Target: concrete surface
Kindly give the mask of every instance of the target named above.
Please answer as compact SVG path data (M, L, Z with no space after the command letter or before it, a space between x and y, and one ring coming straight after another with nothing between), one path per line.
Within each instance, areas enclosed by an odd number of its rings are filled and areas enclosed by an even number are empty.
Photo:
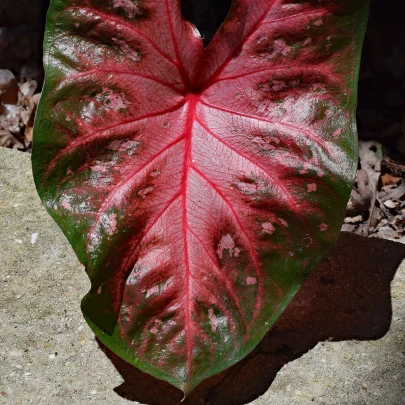
M362 238L352 234L342 234L332 252L308 280L275 326L251 355L230 369L201 383L183 404L240 405L248 402L255 405L335 404L344 405L405 405L405 263L397 270L398 265L405 256L405 246L388 241ZM0 148L0 404L86 405L95 403L105 405L136 404L170 405L179 403L183 396L178 390L135 369L98 344L82 317L79 302L89 287L86 275L62 233L42 207L32 181L30 155Z

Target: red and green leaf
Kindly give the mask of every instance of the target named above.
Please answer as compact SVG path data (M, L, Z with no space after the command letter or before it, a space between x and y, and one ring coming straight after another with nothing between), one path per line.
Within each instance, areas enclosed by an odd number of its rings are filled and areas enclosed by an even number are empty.
M300 285L332 245L338 235L355 172L357 158L355 116L358 65L366 18L367 0L235 0L227 18L206 49L194 26L181 17L179 0L51 0L45 43L46 82L35 126L33 163L37 189L47 208L69 240L91 279L91 289L81 304L86 319L101 341L133 365L182 389L186 394L202 380L239 361L255 347L295 294Z

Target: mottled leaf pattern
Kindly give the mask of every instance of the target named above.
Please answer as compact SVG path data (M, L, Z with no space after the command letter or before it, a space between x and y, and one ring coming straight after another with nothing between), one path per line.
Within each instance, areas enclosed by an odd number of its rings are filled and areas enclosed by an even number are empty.
M48 18L45 45L46 82L35 127L33 162L37 189L47 208L67 236L91 279L92 286L82 303L83 314L96 334L106 345L135 366L182 389L186 393L208 377L237 362L254 348L294 295L299 286L332 245L338 234L356 168L356 133L354 117L358 64L367 10L367 0L235 0L228 17L206 49L194 26L182 18L178 0L52 0Z

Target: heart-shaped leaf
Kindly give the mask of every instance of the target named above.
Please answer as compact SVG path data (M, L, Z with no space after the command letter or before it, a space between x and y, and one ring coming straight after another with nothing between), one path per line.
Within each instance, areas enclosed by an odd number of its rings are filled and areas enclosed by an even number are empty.
M100 340L131 364L188 392L202 380L232 365L251 351L285 308L305 278L333 244L339 232L356 167L356 131L355 124L356 84L360 52L366 20L367 0L235 0L227 18L206 49L195 27L181 17L179 0L52 0L48 18L45 45L46 82L36 122L33 157L36 185L46 207L71 242L93 285L81 304L85 317Z

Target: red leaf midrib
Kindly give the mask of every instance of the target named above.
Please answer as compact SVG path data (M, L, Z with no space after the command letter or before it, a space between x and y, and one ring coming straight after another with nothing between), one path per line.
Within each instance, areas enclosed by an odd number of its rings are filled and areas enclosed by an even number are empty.
M187 372L187 381L191 382L192 366L192 338L191 334L192 324L191 325L192 320L190 312L190 281L191 275L189 255L188 238L187 232L188 232L187 194L189 169L192 163L192 131L193 123L195 118L197 102L197 97L193 95L188 95L186 104L188 109L187 114L187 119L184 130L184 136L185 144L182 179L181 205L182 215L182 229L184 244L185 276L185 316L186 338L186 350Z

